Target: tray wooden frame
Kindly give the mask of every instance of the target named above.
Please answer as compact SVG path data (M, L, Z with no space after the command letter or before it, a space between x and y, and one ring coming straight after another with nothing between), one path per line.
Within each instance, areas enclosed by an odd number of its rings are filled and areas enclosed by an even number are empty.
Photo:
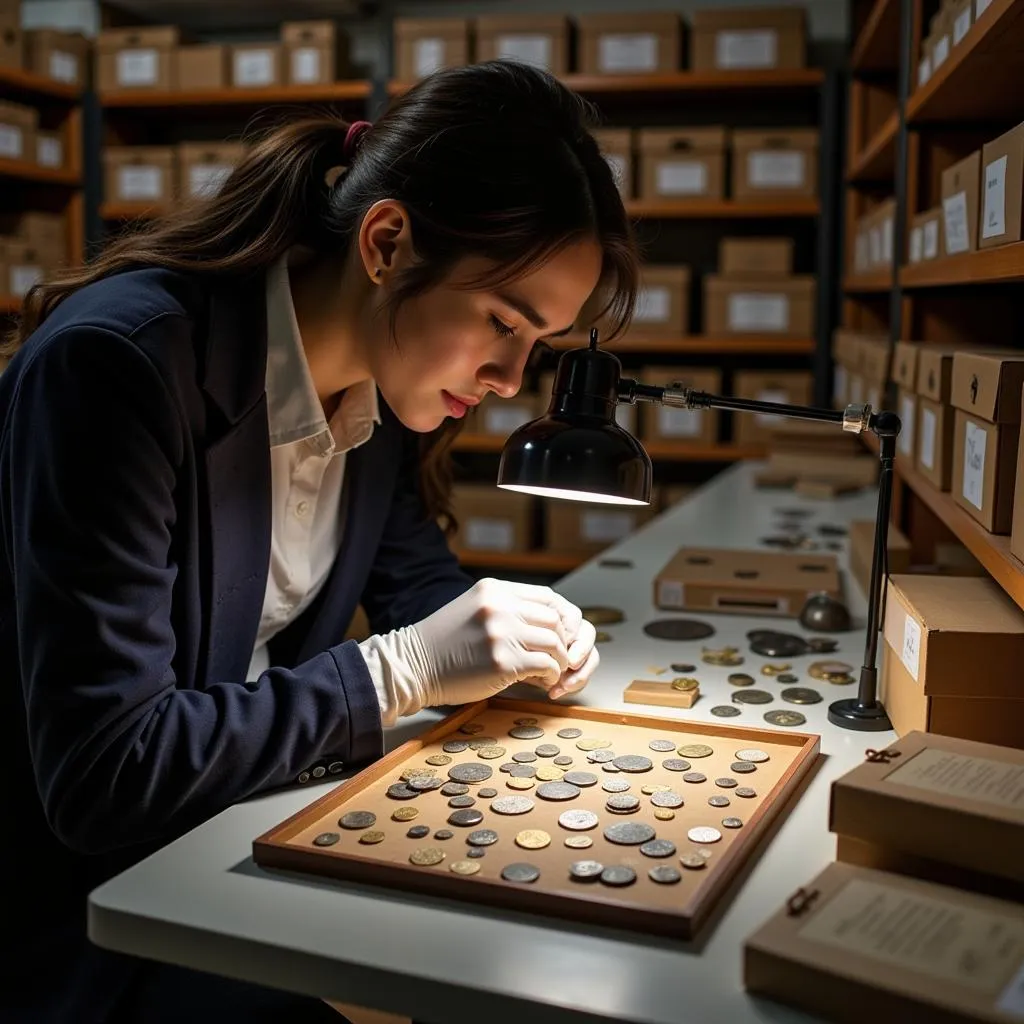
M701 928L743 864L757 851L761 840L815 762L821 744L819 735L676 719L594 708L494 698L460 708L419 736L408 741L254 840L253 859L263 867L299 872L466 901L479 906L489 905L576 921L689 939ZM763 744L792 746L794 757L772 789L758 798L758 804L737 839L704 872L691 897L682 906L653 909L629 903L629 890L576 884L565 894L531 889L529 885L509 883L406 864L387 863L375 858L372 845L365 854L296 845L291 841L329 813L338 817L365 790L385 776L397 776L405 762L419 755L424 748L445 739L486 710L512 712L522 716L565 719L566 723L591 723L656 729L660 734L685 733L688 739L706 737L708 741L736 740L742 747ZM523 860L531 860L531 851L523 851Z

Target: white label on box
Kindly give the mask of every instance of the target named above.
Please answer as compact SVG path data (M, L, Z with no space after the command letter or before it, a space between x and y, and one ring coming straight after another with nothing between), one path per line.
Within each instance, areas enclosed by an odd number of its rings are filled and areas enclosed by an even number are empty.
M11 294L17 297L24 297L35 284L42 280L43 276L42 268L37 265L12 265L9 269L9 275Z
M703 413L699 410L689 410L663 406L658 406L658 422L660 434L665 437L676 438L687 438L698 437L702 434L703 422Z
M701 161L674 161L658 163L656 174L656 192L661 195L703 195L707 190L707 176L705 163Z
M291 50L291 80L293 84L315 84L319 82L321 77L321 54L319 49L312 47L304 47Z
M154 49L136 49L119 51L116 56L116 78L119 85L130 86L155 85L158 80L158 52Z
M882 226L882 262L887 265L892 265L893 261L893 231L894 225L892 216L884 220Z
M584 511L581 517L581 534L585 540L595 542L615 542L628 536L636 527L635 517L632 513L622 512L612 512Z
M666 321L669 317L671 302L670 290L665 286L642 287L638 293L633 320L637 323L660 323Z
M869 230L870 254L870 265L876 265L882 262L882 236L880 226L874 226Z
M230 165L193 165L189 170L189 191L191 196L211 196L218 193L233 169Z
M37 163L43 166L52 167L63 167L63 148L61 140L53 137L39 136L37 140Z
M715 63L717 68L726 69L741 69L774 68L777 63L778 38L776 30L746 30L744 31L719 31L715 37Z
M845 400L847 388L847 371L844 366L838 364L834 365L833 384L834 394L841 399Z
M916 401L914 395L904 395L901 402L900 416L902 421L902 427L898 443L899 451L908 457L912 457L914 450L913 442L914 436L915 411Z
M55 79L67 83L74 84L78 78L78 58L73 54L57 50L53 50L50 55L49 66L49 76Z
M981 16L991 4L992 0L975 0L975 20L981 17Z
M918 71L918 86L920 87L927 83L931 76L931 63L929 57L925 57L919 62Z
M971 10L968 6L954 21L953 32L953 44L957 45L966 37L971 25Z
M126 166L118 169L118 199L126 200L147 199L159 199L162 195L162 176L160 168L149 166Z
M413 63L417 77L425 77L444 67L445 51L444 39L435 37L428 37L415 40L413 48Z
M921 432L919 443L919 457L922 465L929 470L934 469L935 440L937 423L937 419L934 412L930 409L925 407L922 411L920 428Z
M859 404L862 402L863 388L863 378L858 375L852 375L850 382L850 404Z
M757 401L772 403L779 403L788 404L790 400L790 396L785 390L777 389L763 389L756 397ZM775 414L767 413L755 413L755 421L764 424L769 424L777 421L779 417Z
M234 84L238 86L264 86L272 84L274 80L274 53L270 50L244 50L235 53L234 66Z
M664 608L684 608L684 587L682 583L677 581L661 580L658 586L658 606Z
M945 795L958 796L1007 808L1024 810L1024 765L963 754L934 747L927 747L884 777L885 784L894 783Z
M1005 217L1005 184L1008 157L1004 155L987 165L985 169L985 185L982 227L982 238L991 238L1004 234L1006 230Z
M939 222L938 218L934 218L924 223L923 238L923 259L928 260L934 259L938 256Z
M909 255L909 259L911 263L921 262L923 255L923 229L920 225L912 229L910 237Z
M0 157L11 159L24 159L23 144L23 133L22 128L6 124L0 124Z
M943 889L920 891L888 883L881 877L879 881L852 878L816 911L797 933L805 942L822 944L886 964L889 968L923 975L996 997L1024 959L1024 917L1009 906L1005 913L972 907L931 894Z
M535 418L533 410L527 406L510 402L502 405L490 404L484 409L484 429L487 434L498 435L508 435L523 425Z
M508 520L477 517L471 517L466 522L465 535L467 547L474 549L509 551L513 548L514 536L513 524Z
M1020 969L1003 991L996 1005L997 1009L1012 1017L1024 1019L1024 961Z
M943 200L943 204L945 228L945 246L947 255L968 251L969 245L966 192L960 192Z
M752 151L748 156L748 182L751 187L796 188L804 186L805 181L805 157L803 152Z
M658 67L658 37L655 33L603 34L598 39L598 67L600 72L633 72L656 71Z
M496 57L510 59L526 64L549 70L552 64L552 41L549 35L518 34L500 35L497 40Z
M987 436L986 431L969 420L965 420L965 442L962 490L963 497L981 511L983 504L983 483Z
M949 35L944 35L934 44L932 55L932 61L933 67L936 71L942 65L949 56L950 48L950 39Z
M605 155L605 159L610 168L617 187L621 190L624 185L626 177L626 158L620 154L615 154L611 155Z
M921 627L912 616L907 613L905 620L903 640L900 655L902 661L916 682L919 675L919 669L921 638Z
M787 295L754 293L733 293L728 296L727 321L730 330L741 331L765 330L770 331L786 331L789 325L789 301Z

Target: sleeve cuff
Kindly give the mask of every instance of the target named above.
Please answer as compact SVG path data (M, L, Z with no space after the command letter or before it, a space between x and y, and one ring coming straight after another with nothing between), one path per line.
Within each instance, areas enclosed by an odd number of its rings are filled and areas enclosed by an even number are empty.
M350 640L330 649L338 669L342 684L341 688L347 705L349 734L348 741L348 759L350 763L368 763L383 757L383 736L380 706L374 681L357 642Z

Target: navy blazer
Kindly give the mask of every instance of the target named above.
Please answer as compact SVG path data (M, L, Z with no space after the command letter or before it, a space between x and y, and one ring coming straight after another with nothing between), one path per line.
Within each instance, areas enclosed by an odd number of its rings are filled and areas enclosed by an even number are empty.
M372 439L348 455L343 547L315 603L269 645L272 667L253 683L245 683L267 584L271 526L271 484L265 380L267 342L263 280L216 279L146 268L95 282L65 300L19 351L0 379L0 726L9 834L2 856L4 883L27 882L26 917L4 915L26 963L47 962L49 982L19 989L17 972L0 990L0 1018L79 1022L99 993L108 1002L123 981L126 962L87 945L84 935L85 896L97 883L233 803L269 788L291 783L320 765L353 767L381 756L382 731L374 687L357 645L343 636L360 601L376 633L420 620L471 586L418 498L418 440L384 404Z

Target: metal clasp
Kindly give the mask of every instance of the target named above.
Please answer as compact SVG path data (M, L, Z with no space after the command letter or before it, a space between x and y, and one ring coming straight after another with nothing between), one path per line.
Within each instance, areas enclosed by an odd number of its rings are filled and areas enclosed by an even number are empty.
M865 760L872 763L881 763L885 764L901 755L900 750L883 750L877 751L870 748L865 751Z
M809 891L801 887L787 899L786 906L788 916L795 917L799 917L808 910L820 894L819 890L813 889Z

